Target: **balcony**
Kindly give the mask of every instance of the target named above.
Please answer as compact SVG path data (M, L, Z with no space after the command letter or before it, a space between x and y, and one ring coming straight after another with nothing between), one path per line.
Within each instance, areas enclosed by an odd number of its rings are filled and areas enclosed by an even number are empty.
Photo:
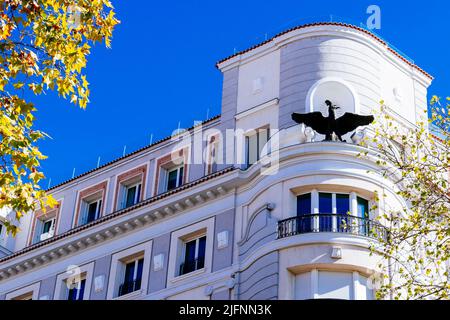
M281 239L301 234L316 233L339 233L360 236L377 239L382 239L386 240L388 236L388 232L386 228L377 222L364 218L357 217L349 215L335 214L313 214L307 215L299 216L280 221L278 224L278 239Z

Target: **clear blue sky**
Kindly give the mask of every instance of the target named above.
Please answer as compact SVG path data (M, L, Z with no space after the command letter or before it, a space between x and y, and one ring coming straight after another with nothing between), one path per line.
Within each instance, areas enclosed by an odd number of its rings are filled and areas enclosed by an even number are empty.
M221 90L221 74L215 67L216 62L238 50L244 49L264 39L265 34L272 35L297 23L328 20L332 15L358 24L367 20L366 8L373 3L381 7L382 27L377 33L408 55L421 67L437 78L428 93L444 96L450 95L450 62L449 3L436 0L423 1L303 0L251 0L230 0L226 1L194 0L155 1L143 0L112 0L121 23L114 34L112 50L97 45L90 56L87 73L91 88L91 102L84 112L51 93L37 100L38 113L37 127L53 137L41 143L41 149L50 158L42 163L44 172L52 181L52 185L70 178L75 167L76 175L96 167L99 155L103 164L122 155L124 144L129 152L150 143L150 134L154 133L154 140L170 135L181 120L181 127L189 127L197 120L205 120L208 107L212 116L220 113Z

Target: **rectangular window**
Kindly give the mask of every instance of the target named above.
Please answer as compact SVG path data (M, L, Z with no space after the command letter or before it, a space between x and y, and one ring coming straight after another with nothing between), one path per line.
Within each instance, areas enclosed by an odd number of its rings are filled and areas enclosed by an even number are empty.
M357 208L358 212L357 213L358 217L363 218L368 218L369 216L369 205L368 201L362 198L358 197L357 198Z
M142 257L141 259L137 259L133 261L126 263L125 267L124 278L122 285L120 285L119 290L119 296L125 295L136 291L140 290L141 287L143 270L144 260Z
M331 216L329 216L333 211L333 195L330 193L319 193L319 213L325 215L323 216L319 216L319 227L322 232L332 231L332 221Z
M311 209L311 194L303 194L305 195L300 195L297 199L297 215L299 216L304 215L308 215L312 214Z
M39 220L37 222L38 226L37 226L40 230L41 231L37 233L37 238L36 242L43 241L44 241L54 236L55 228L56 218L50 218L52 219L42 220L37 219Z
M67 300L73 301L82 300L83 300L86 282L86 279L82 279L81 281L71 286L71 288L69 288Z
M184 168L185 167L181 166L167 171L166 191L169 191L175 189L179 187L183 184L183 180Z
M206 174L210 174L215 172L217 171L217 167L219 160L219 154L220 150L219 149L220 147L219 142L217 137L215 136L216 137L212 137L209 143L208 150L208 156L206 166L207 166L207 170Z
M350 199L348 194L336 194L336 213L339 214L343 215L347 215L350 210Z
M301 195L297 197L297 213L298 219L296 220L297 222L295 227L296 227L297 232L304 233L312 232L312 218L307 216L312 214L311 209L311 193L307 194Z
M186 241L184 245L184 257L183 262L180 266L180 270L179 274L181 275L189 273L203 268L205 263L206 236L202 236L193 240Z
M126 187L125 196L125 198L124 202L125 202L124 208L127 208L132 206L138 203L140 199L141 187L141 183Z
M83 201L82 207L82 211L83 211L81 215L79 225L84 225L92 222L98 219L100 216L102 204L102 200L100 199L96 199L98 200L88 201Z
M246 164L249 166L255 163L261 159L262 153L264 147L269 140L270 134L270 130L266 128L267 129L258 129L256 133L250 136L246 136Z

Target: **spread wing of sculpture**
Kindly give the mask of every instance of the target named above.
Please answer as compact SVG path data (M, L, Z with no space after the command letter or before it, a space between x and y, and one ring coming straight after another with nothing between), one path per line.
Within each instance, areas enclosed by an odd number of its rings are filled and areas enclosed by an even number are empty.
M328 107L328 117L324 117L321 112L314 112L305 114L295 113L292 114L292 119L299 124L303 124L311 128L318 133L326 136L325 141L333 141L333 132L340 141L345 142L342 138L342 136L357 129L359 127L368 125L374 122L374 116L364 116L351 113L346 113L341 117L336 119L335 110L341 109L328 100L325 101L325 102Z

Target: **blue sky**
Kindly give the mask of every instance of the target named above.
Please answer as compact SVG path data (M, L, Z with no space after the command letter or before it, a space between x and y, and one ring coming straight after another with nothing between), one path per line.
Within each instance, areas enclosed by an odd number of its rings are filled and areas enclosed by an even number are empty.
M91 102L86 110L81 110L50 93L36 100L38 109L36 126L53 137L40 143L41 149L49 158L43 162L42 167L52 185L70 178L75 167L76 175L96 167L99 155L102 164L121 156L125 145L128 153L150 143L150 135L154 134L154 141L171 134L181 120L181 127L189 127L197 120L205 120L208 108L210 116L220 114L221 88L221 74L215 67L216 62L238 50L244 49L263 40L266 34L270 36L291 26L308 22L329 20L331 14L334 20L344 20L358 24L367 21L366 8L372 4L380 5L382 24L377 33L394 45L436 78L428 94L450 95L450 61L448 54L450 47L448 16L450 4L439 0L419 1L387 1L341 0L337 1L285 0L218 1L202 0L151 1L146 0L112 0L121 23L114 34L112 49L97 45L89 58L87 73L91 88ZM47 187L49 181L45 181L42 187Z

